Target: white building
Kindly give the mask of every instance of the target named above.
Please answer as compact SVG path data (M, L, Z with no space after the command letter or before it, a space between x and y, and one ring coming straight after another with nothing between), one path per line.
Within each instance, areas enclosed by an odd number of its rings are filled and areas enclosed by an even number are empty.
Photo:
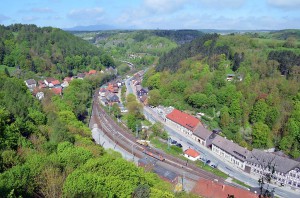
M199 159L200 158L200 154L196 151L193 149L190 148L184 151L184 156L190 160L195 161Z
M249 154L250 151L236 144L229 140L218 135L213 139L212 144L212 151L231 163L235 165L237 167L247 172L250 172L250 167L246 166L247 162L247 158Z

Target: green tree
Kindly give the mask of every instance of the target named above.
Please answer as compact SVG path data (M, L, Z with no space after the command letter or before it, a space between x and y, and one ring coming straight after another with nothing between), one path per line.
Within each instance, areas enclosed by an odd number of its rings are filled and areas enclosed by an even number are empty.
M253 123L260 122L264 122L264 121L266 118L269 106L268 108L268 106L265 102L264 100L258 100L253 107L253 108L250 115L250 121Z
M271 145L271 140L270 131L269 127L265 124L261 122L258 122L253 125L252 138L252 143L253 147L258 148L269 148Z
M150 90L148 96L149 99L148 100L149 105L156 106L160 105L161 103L162 98L160 94L160 91L157 89L152 89L154 90Z

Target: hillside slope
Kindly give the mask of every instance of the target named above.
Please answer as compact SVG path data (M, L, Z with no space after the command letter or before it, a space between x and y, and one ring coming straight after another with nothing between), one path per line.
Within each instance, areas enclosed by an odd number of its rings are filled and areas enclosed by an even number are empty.
M39 28L35 25L26 25L17 24L4 27L6 26L0 26L0 64L6 65L10 67L18 67L36 72L67 73L73 71L86 70L86 67L97 69L100 69L104 67L115 66L115 65L111 57L98 48L79 38L71 34L56 28L48 27Z
M145 76L143 84L151 89L149 103L154 105L161 104L168 106L174 106L181 110L186 110L192 113L203 112L207 115L202 117L202 121L208 124L210 128L221 128L224 135L245 147L266 148L275 147L296 158L300 156L300 116L296 116L300 111L300 95L299 91L300 83L299 73L300 69L300 53L298 40L292 45L286 45L288 40L263 39L256 34L236 35L232 34L224 36L212 35L207 35L172 50L160 58L159 63L155 70L149 70Z

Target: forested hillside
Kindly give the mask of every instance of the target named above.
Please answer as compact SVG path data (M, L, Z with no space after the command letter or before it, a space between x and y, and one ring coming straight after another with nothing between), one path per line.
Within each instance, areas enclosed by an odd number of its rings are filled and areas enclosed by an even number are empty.
M164 54L175 48L179 45L190 42L195 39L202 36L204 34L196 30L147 30L129 31L123 30L118 31L114 30L114 31L86 32L72 32L76 35L98 46L108 52L112 54L112 55L116 61L128 61L134 64L138 68L146 67L153 64L156 64L157 59ZM120 64L119 72L120 71L126 70L126 64Z
M110 66L115 67L115 64L112 58L102 50L71 34L56 28L48 27L39 28L35 25L29 25L16 24L5 27L0 25L0 65L5 65L11 67L17 67L35 72L43 73L45 75L52 73L65 74L65 75L71 72L76 73L79 71L86 71L89 69L95 69L99 70Z
M32 96L22 80L15 78L8 77L2 72L0 76L0 197L125 197L130 197L134 195L138 197L173 197L170 186L158 178L155 174L146 172L132 163L126 161L116 152L109 150L105 151L101 146L95 144L91 139L90 129L82 122L77 120L76 115L81 109L81 104L85 104L84 109L89 107L91 96L91 82L84 80L73 80L68 88L66 88L63 99L49 91L41 103Z
M294 37L290 37L283 39L274 39L274 35L264 34L226 35L206 35L189 43L172 50L160 58L157 67L148 71L145 76L143 84L151 89L149 103L153 105L162 104L166 106L174 106L179 109L195 114L201 112L206 114L201 119L211 128L221 128L224 135L245 147L252 148L268 148L275 147L284 151L294 158L300 157L300 118L299 113L300 95L299 91L300 85L299 73L300 69L300 41ZM282 38L277 32L276 37ZM287 35L286 31L280 33Z

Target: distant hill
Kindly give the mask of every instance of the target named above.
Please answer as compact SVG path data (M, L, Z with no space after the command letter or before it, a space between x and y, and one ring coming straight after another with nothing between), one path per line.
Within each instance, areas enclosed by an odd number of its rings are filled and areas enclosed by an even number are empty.
M275 38L285 40L290 37L294 37L296 39L300 39L300 30L292 29L286 29L288 30L285 30L275 31L270 34Z
M70 31L94 31L109 30L114 30L119 28L114 26L103 24L102 25L98 25L82 26L77 26L70 28L66 28L63 30Z
M35 72L66 73L76 71L85 70L86 72L87 67L95 69L100 69L103 67L115 66L111 57L106 54L100 49L86 41L60 29L49 27L40 28L35 25L29 25L16 24L5 27L6 26L0 26L0 65L5 65L11 67L17 67Z

